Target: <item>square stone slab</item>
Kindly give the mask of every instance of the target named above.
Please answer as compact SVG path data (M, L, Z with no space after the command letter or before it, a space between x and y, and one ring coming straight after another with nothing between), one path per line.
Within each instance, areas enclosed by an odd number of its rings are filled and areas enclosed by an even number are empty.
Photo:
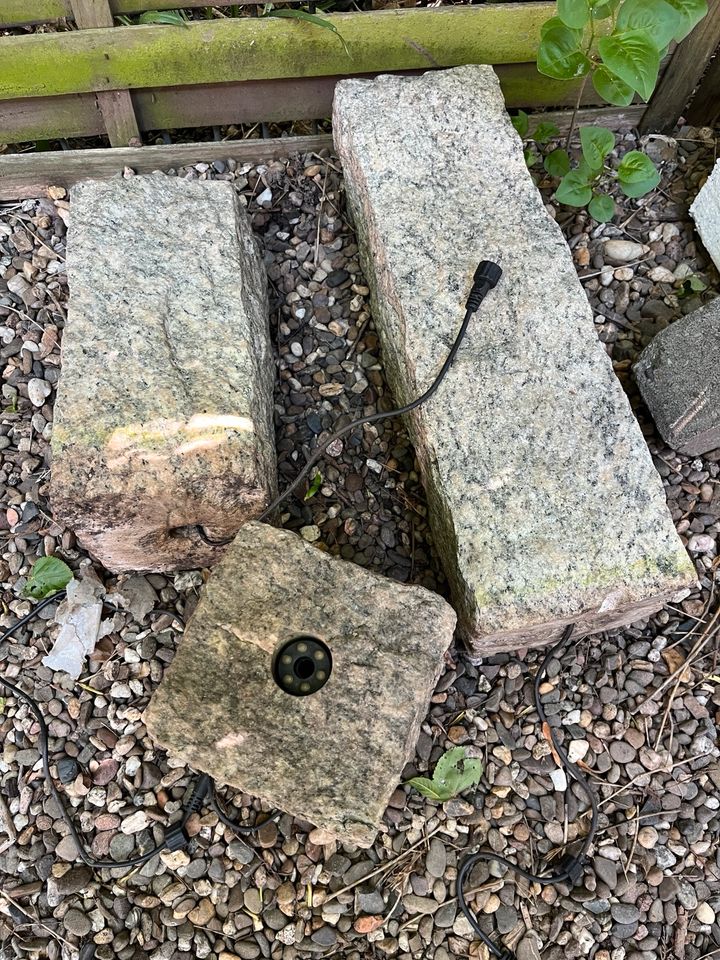
M659 333L642 353L634 369L636 380L660 433L671 448L692 456L700 455L720 446L720 297L677 321Z
M720 269L720 160L717 160L711 173L690 207L690 214L694 218L698 232L702 238L703 244L718 269Z
M477 262L485 259L499 262L504 275L475 316L448 376L430 401L411 414L407 423L423 471L436 547L450 581L461 633L476 655L556 640L568 622L589 633L646 617L695 581L695 572L671 521L661 482L628 401L594 329L593 316L559 226L550 218L526 167L521 139L512 127L495 73L489 66L471 65L414 77L382 76L373 80L341 79L335 91L333 130L364 269L373 293L373 317L381 338L383 363L398 403L405 404L429 388L458 332Z
M62 363L52 435L51 501L56 520L74 530L80 543L110 570L172 570L210 565L222 554L201 541L191 527L201 523L216 540L233 534L246 519L260 514L274 493L276 469L272 415L274 368L268 330L267 278L247 218L230 183L191 181L157 174L77 184L72 190L67 260L70 294L68 319L62 342Z
M334 833L339 839L363 846L371 845L390 797L414 748L457 621L452 608L441 598L423 587L403 585L331 556L289 532L252 521L243 527L208 581L175 658L144 715L148 731L159 744L192 767ZM306 636L320 639L330 651L332 666L329 678L317 692L302 697L287 693L273 678L274 655L291 639Z

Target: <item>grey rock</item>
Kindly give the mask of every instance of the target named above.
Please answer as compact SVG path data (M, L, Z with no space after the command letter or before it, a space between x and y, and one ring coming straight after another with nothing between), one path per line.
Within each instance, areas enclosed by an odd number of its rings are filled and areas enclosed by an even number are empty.
M61 876L53 879L54 885L59 895L64 896L75 894L83 890L89 886L93 879L93 874L90 868L85 866L71 868L71 869Z
M79 937L85 936L91 931L91 921L84 913L76 909L68 910L63 919L63 925L68 932Z
M377 890L363 892L358 890L355 895L355 912L358 914L362 913L369 914L380 914L384 912L386 904L381 892Z
M438 837L433 837L430 843L425 863L427 872L433 877L437 878L441 878L444 874L447 864L447 854L445 846Z
M521 142L511 125L493 69L473 65L411 77L382 76L373 81L345 79L336 86L333 127L365 270L374 296L374 313L390 383L400 404L417 397L433 380L457 330L479 258L497 259L505 273L496 289L489 294L437 396L413 414L408 423L422 468L437 547L450 581L461 632L476 654L548 642L570 621L587 633L645 617L696 579L670 518L662 487L629 403L595 334L592 314L561 232L548 215L526 168ZM434 105L419 113L417 103ZM563 350L549 349L560 338Z
M333 947L337 941L337 933L331 926L323 926L314 932L311 937L312 941L322 947Z
M245 520L260 513L275 490L275 460L272 415L273 366L269 339L266 279L248 221L229 183L196 182L157 175L81 183L73 188L67 260L72 293L63 341L62 366L52 437L51 499L57 519L75 531L79 541L111 570L171 570L207 566L219 559L219 551L184 529L201 523L215 539L233 535Z
M640 919L640 912L635 905L626 903L615 903L611 905L611 916L617 923L626 924L631 924Z
M611 891L615 890L617 883L617 865L613 862L603 857L599 856L593 859L592 866L596 874L607 886Z
M151 737L193 767L328 830L349 842L370 846L389 799L411 754L455 627L455 614L444 600L424 588L402 585L326 554L294 534L251 521L241 529L208 583L174 660L144 715ZM317 637L328 645L333 668L325 685L310 696L292 696L273 680L273 656L280 646L297 636Z
M712 172L701 189L690 207L690 214L694 218L698 232L706 249L716 266L720 269L720 160L717 160Z
M661 435L672 449L691 455L698 455L720 446L720 380L716 373L720 363L720 299L716 299L663 330L642 353L634 369L637 383Z

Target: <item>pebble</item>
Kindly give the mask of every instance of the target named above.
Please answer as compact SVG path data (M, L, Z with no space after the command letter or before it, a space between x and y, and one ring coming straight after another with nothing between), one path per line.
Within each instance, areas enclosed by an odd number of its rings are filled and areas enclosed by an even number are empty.
M28 391L28 396L34 406L38 407L42 407L52 392L52 388L49 383L42 379L37 378L33 378L28 381L27 387Z
M91 921L84 913L76 909L69 909L63 918L63 925L70 934L80 937L86 936L91 931Z
M715 911L712 908L707 902L701 902L698 906L695 912L695 917L699 923L709 926L715 923L716 917Z
M605 242L603 248L603 255L606 262L615 266L619 266L642 258L648 250L646 246L631 241L611 239Z

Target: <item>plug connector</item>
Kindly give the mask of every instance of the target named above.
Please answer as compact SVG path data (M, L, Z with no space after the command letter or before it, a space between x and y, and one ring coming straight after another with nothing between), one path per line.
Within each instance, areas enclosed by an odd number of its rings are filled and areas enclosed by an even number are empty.
M478 266L474 274L472 288L466 302L466 310L472 313L477 311L488 292L496 286L502 275L502 270L498 264L492 261L481 261Z
M584 869L586 861L586 857L578 857L571 855L567 855L560 861L559 868L566 873L569 881L573 887L578 886L582 881L584 874Z

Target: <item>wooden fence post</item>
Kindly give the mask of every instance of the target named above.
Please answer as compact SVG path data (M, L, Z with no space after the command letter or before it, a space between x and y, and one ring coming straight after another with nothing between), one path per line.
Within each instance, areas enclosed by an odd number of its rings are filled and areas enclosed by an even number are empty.
M696 26L689 36L677 47L649 104L640 123L640 132L670 132L686 109L689 101L715 51L720 44L720 0L710 0L708 14Z
M111 146L116 147L141 146L141 138L130 91L126 90L115 90L96 93L97 102ZM113 15L108 0L71 0L72 11L77 27L82 29L113 27Z
M695 126L714 126L720 117L720 52L718 52L710 64L693 98L688 115L688 122Z

